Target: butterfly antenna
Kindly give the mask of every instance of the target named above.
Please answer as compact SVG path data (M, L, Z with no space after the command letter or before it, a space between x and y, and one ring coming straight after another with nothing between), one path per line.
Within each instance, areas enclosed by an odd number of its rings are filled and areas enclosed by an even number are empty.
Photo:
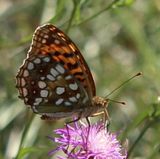
M118 101L110 99L108 99L109 101L120 104L125 105L126 105L126 102L122 101Z
M108 96L109 96L114 92L120 88L125 84L127 83L136 77L142 75L142 72L139 72L127 80L125 81L113 90L106 96L105 97L107 100ZM117 103L121 103L121 104L126 102L123 102L113 101ZM114 100L108 99L111 101L112 101Z

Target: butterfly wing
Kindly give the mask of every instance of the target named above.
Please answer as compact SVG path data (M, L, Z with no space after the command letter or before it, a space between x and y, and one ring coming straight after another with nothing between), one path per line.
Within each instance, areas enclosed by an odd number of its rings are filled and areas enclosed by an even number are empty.
M79 50L76 46L67 35L60 30L54 26L50 24L47 24L37 28L33 36L32 44L29 53L29 55L38 54L52 54L54 59L63 63L65 68L69 70L70 74L73 74L74 77L83 84L87 92L91 97L95 96L96 92L95 91L95 85L89 68Z
M33 111L41 114L56 113L64 113L60 116L64 116L65 112L73 112L84 107L85 106L90 104L92 98L95 94L95 87L93 79L89 69L83 57L78 49L75 45L64 33L54 26L50 24L47 24L36 29L28 55L20 69L17 75L17 86L19 90L20 96L24 100L25 104L32 106Z

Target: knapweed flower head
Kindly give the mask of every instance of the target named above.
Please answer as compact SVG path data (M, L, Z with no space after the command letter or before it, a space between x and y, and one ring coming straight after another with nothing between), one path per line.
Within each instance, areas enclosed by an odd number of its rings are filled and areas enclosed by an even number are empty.
M60 136L56 138L51 138L54 142L58 143L58 147L54 150L53 150L48 154L52 155L58 151L62 151L64 152L66 156L64 157L57 157L60 159L67 159L65 158L74 159L125 159L127 158L127 154L125 150L117 139L117 135L111 133L107 131L107 129L102 122L99 122L95 124L89 126L81 122L82 123L74 123L74 126L67 125L67 127L60 129L55 130L54 132Z

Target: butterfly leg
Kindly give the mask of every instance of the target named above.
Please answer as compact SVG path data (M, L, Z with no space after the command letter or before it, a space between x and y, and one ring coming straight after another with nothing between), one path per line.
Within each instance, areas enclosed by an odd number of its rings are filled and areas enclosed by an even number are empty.
M68 141L66 150L63 150L65 154L68 154L68 152L70 141L70 136L69 132L68 123L65 124L66 128L68 137Z
M90 123L89 117L86 117L86 119L88 126L87 134L86 141L86 146L87 144L89 139L90 127L91 126ZM86 148L87 150L88 145Z
M70 141L70 137L68 125L72 123L74 123L80 120L81 118L81 114L80 114L77 119L71 120L73 121L66 122L66 124L65 124L68 136L68 143L67 148L65 153L68 154L67 152L68 152ZM71 151L72 152L74 149ZM75 127L76 129L76 126Z
M65 123L68 124L69 126L69 124L79 121L81 119L81 115L76 119Z
M107 121L107 120L110 121L110 119L107 109L104 109L104 120Z
M89 138L90 128L91 124L90 126L90 122L89 117L87 117L85 118L88 125L86 126L87 130L87 133L85 137L84 138L82 137L83 142L85 143L86 141L86 145L85 149L87 150L88 146L87 146ZM79 121L81 117L79 118L78 118L75 120L68 122L67 124L69 123L70 125L70 123ZM75 146L70 152L71 153L67 155L70 155L76 148ZM70 128L66 127L68 132L69 137L70 137L69 130L69 129ZM69 142L68 144L67 151L69 147ZM75 128L77 128L78 130L78 128L75 124ZM65 125L67 126L69 125Z
M105 127L107 127L107 130L110 124L110 119L107 109L104 109L104 117Z
M99 115L104 114L103 119L106 127L107 126L108 127L110 123L110 119L107 109L104 109L103 111L93 114L92 117L99 116Z

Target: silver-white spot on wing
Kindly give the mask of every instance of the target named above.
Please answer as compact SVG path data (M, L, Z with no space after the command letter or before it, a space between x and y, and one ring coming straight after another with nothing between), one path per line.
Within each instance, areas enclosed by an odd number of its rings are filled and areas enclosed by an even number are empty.
M28 70L24 70L23 75L25 77L29 76L29 71Z
M46 57L44 58L43 59L44 62L49 62L50 60L50 58L48 57Z
M69 100L69 101L73 102L77 102L77 101L76 97L72 96L74 97L70 97Z
M37 58L33 61L35 64L40 64L41 63L41 59Z
M61 98L59 99L54 103L57 105L63 104L61 103L65 100Z
M46 34L45 33L44 38L48 39L46 38L48 38L50 37Z
M25 102L28 102L28 98L26 96L24 99Z
M38 112L35 106L34 105L32 106L33 112L38 113Z
M50 71L51 74L55 77L60 74L53 68L51 68Z
M77 90L78 88L78 87L77 83L71 83L70 85L69 83L69 88L72 90Z
M28 92L26 88L22 88L23 95L24 97L28 95Z
M65 77L65 80L69 80L73 78L71 77L73 76L69 75Z
M77 99L81 98L80 97L80 93L77 93L76 96Z
M28 69L29 70L35 69L34 68L34 64L31 62L29 62L27 67Z
M65 92L65 88L63 87L56 87L56 94L60 95L64 93Z
M65 70L61 65L57 64L55 68L56 68L56 70L62 74L64 74Z
M45 80L45 77L43 76L39 78L42 80Z
M42 42L44 45L46 43L46 39L43 39Z
M34 105L38 105L42 102L42 98L36 98L34 104Z
M26 82L24 78L21 78L21 85L22 87L25 86Z
M71 102L65 101L64 104L66 106L71 106L73 104Z
M41 90L40 93L41 97L47 97L49 93L47 90Z
M38 81L38 84L39 88L43 89L44 88L47 86L45 82L41 81Z
M47 77L49 80L54 81L55 81L55 79L52 75L48 74Z
M55 44L60 44L60 41L56 39L54 41Z

